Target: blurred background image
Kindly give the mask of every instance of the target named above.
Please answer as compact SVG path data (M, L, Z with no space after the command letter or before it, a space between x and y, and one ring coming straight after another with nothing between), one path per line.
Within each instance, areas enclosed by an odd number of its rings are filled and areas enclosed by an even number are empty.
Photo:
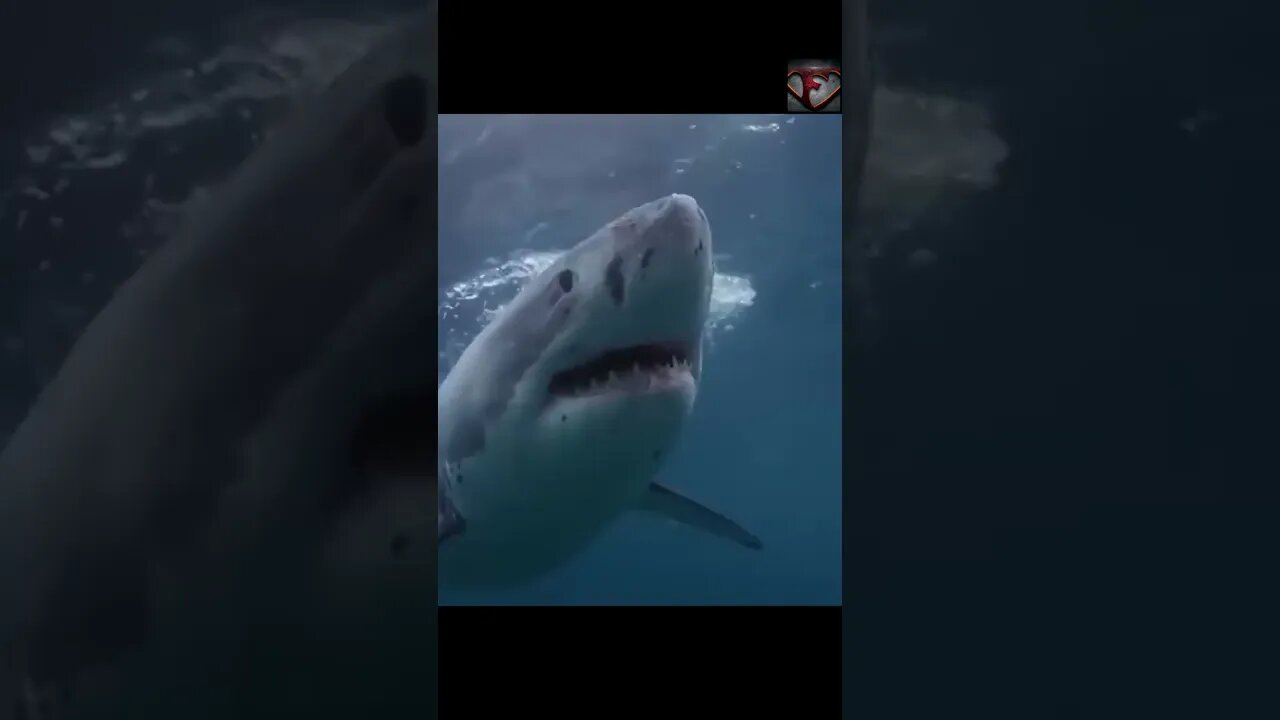
M420 4L387 0L355 8L325 2L227 5L117 14L118 33L95 30L92 58L83 58L72 44L81 25L73 23L42 47L19 45L39 37L40 25L26 27L35 36L22 38L18 25L0 25L16 35L9 51L25 50L27 60L4 69L14 100L0 116L6 142L0 150L0 410L0 445L21 420L39 388L47 383L84 327L145 258L174 232L187 204L227 178L301 98L320 92L342 70L371 47L377 37Z

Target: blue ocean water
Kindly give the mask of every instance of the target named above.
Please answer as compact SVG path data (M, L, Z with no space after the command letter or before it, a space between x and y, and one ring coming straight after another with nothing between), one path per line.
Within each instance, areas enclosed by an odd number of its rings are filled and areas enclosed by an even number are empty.
M762 539L765 548L757 553L651 517L624 516L580 556L523 588L479 592L440 588L441 604L841 604L841 132L839 116L810 116L573 118L529 119L461 117L441 118L441 374L497 307L514 296L522 281L601 223L637 204L673 192L691 193L702 205L712 225L717 270L702 385L684 436L657 479L738 521ZM469 194L485 198L470 231L462 221L452 226L446 202L473 202ZM506 218L506 235L486 236L474 227L504 213L503 196L523 207ZM472 164L448 159L482 153L499 131L503 156ZM611 147L588 158L571 156L598 141ZM506 193L485 190L499 175ZM543 214L538 199L556 207Z

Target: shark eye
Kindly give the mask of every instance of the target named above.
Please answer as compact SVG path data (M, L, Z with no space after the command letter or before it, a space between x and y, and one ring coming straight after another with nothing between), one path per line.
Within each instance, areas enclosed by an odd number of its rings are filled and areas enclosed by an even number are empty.
M559 273L557 278L560 286L563 292L567 293L571 291L574 283L574 273L570 270L566 269Z

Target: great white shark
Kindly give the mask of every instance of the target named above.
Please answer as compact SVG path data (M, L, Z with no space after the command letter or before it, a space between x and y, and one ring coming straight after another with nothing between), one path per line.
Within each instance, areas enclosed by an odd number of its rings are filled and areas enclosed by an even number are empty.
M434 311L429 295L436 276L436 19L434 5L401 21L319 95L305 98L233 175L189 210L181 231L150 257L91 322L0 455L0 718L287 717L329 711L361 716L434 711L434 647L435 557L432 479L378 475L379 453L405 450L376 419L386 396L422 405L422 434L429 434Z
M465 585L502 585L527 581L569 560L622 513L634 510L650 512L756 549L762 542L734 522L655 480L694 405L703 369L703 339L713 280L712 232L707 216L693 197L675 193L630 210L569 250L527 284L470 343L438 389L438 531L441 581Z

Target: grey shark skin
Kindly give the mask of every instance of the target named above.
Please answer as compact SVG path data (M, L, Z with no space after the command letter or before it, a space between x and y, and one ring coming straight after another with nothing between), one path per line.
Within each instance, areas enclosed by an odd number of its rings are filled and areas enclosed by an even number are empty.
M524 583L570 559L620 514L634 509L653 512L755 549L761 542L730 520L652 481L692 410L703 369L702 343L713 278L711 229L705 214L692 197L676 194L634 208L584 240L527 283L471 343L438 389L440 579L458 585L497 586Z
M336 631L308 647L344 646L339 616L364 631L403 595L394 590L403 566L392 563L382 534L387 526L428 537L434 482L368 481L345 450L373 394L427 379L411 340L425 347L433 307L419 314L417 291L435 277L435 6L400 23L320 95L306 100L223 185L190 210L182 231L140 268L92 322L0 455L0 715L60 717L44 711L40 695L57 694L61 711L84 717L116 716L83 696L101 679L151 653L150 664L132 664L155 717L240 717L264 708L235 705L223 691L217 704L180 696L221 671L253 664L235 651L253 612L260 628L286 618L299 626L329 612ZM412 572L430 578L415 590L420 615L434 594L434 547ZM333 710L343 704L330 693L311 701ZM354 692L368 711L369 695L356 682ZM226 641L221 655L200 644ZM292 604L302 597L324 597L311 605Z

